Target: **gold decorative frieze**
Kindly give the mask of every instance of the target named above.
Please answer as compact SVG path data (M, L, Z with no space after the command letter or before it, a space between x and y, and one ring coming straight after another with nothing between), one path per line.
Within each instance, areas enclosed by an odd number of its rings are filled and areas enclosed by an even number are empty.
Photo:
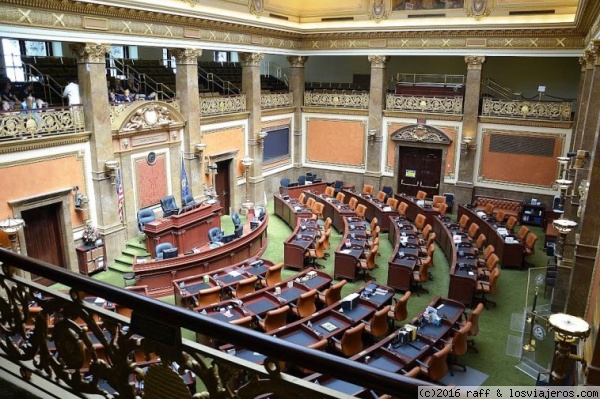
M369 101L369 93L365 92L359 93L315 92L304 92L304 106L311 107L329 107L352 108L368 109Z
M237 113L246 111L246 95L244 94L225 97L201 97L200 100L201 117L213 116L218 115Z
M78 63L106 63L106 55L110 50L110 45L106 44L86 43L75 43L68 46L71 50L76 56Z
M490 116L514 118L523 118L570 121L572 117L572 104L569 102L551 102L519 101L517 100L513 101L484 98L483 100L481 116Z
M447 97L435 97L413 96L397 95L388 93L386 96L386 111L396 111L433 113L454 114L459 115L463 113L463 96Z
M0 116L0 141L18 140L32 138L38 138L50 135L75 133L84 131L84 118L82 106L74 106L66 109L21 111L20 113L2 113Z
M286 107L293 107L293 93L270 93L268 94L261 94L261 109L277 108Z

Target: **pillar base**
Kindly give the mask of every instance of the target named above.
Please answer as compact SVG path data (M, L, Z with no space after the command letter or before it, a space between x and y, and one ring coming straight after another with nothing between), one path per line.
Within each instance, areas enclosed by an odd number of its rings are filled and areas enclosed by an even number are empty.
M254 203L249 201L242 203L241 214L245 216L248 215L250 209L254 208Z

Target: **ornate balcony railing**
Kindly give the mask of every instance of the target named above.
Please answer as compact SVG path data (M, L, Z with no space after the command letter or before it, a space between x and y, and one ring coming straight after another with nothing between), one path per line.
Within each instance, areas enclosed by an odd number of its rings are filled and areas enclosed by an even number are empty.
M517 100L500 100L488 98L483 99L481 116L491 116L513 118L547 120L572 121L572 104L569 102L552 102Z
M45 385L51 384L59 392L66 389L78 393L92 393L111 399L117 392L120 398L128 399L149 397L160 390L164 397L192 398L182 376L197 376L211 398L252 398L268 393L276 393L277 397L296 398L350 398L341 393L280 372L279 362L288 362L400 398L416 397L419 385L430 385L424 381L417 381L334 355L310 349L252 330L216 320L183 308L177 307L5 250L0 248L1 271L0 276L0 356L19 367L21 378L32 383L44 381ZM267 356L263 366L181 337L185 334L198 333ZM68 294L37 284L19 276L19 269L71 288ZM123 316L118 304L127 304L131 317ZM177 364L177 374L172 368Z
M214 97L200 97L200 101L201 115L202 117L236 113L242 112L246 112L246 97L243 93L239 95Z
M416 112L449 114L460 115L463 113L463 96L445 97L411 96L391 94L386 94L386 110L391 111Z
M0 112L0 141L20 140L28 138L42 137L52 135L73 133L84 131L84 119L82 106L73 106L71 107L57 107L16 111Z
M261 94L261 108L264 109L280 108L287 107L293 107L293 98L292 93L269 93L267 94Z
M341 108L364 109L368 109L369 101L369 93L365 92L350 93L330 92L305 92L304 97L304 106L311 107L334 107Z

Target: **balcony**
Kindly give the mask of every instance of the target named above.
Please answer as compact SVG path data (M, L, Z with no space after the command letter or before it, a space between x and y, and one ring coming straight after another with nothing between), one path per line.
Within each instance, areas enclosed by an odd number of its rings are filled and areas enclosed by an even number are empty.
M12 141L29 139L83 132L84 126L83 105L68 107L55 107L27 110L20 110L0 112L0 141Z

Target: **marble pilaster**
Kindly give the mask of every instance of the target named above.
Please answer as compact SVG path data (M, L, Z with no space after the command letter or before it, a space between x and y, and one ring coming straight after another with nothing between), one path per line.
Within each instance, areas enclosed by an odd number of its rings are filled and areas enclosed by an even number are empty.
M290 65L290 75L289 86L293 96L294 112L294 127L292 143L295 149L293 163L295 168L300 168L302 164L302 155L304 151L302 151L302 110L305 82L305 64L309 58L305 56L288 56L287 59Z
M385 76L385 68L389 57L382 55L369 55L368 59L371 65L371 73L369 97L369 113L368 118L367 133L365 137L367 150L366 167L366 172L364 178L364 184L369 184L375 187L381 187L381 178L382 174L381 167L381 153L383 149L383 126L382 119L385 102L386 87Z

